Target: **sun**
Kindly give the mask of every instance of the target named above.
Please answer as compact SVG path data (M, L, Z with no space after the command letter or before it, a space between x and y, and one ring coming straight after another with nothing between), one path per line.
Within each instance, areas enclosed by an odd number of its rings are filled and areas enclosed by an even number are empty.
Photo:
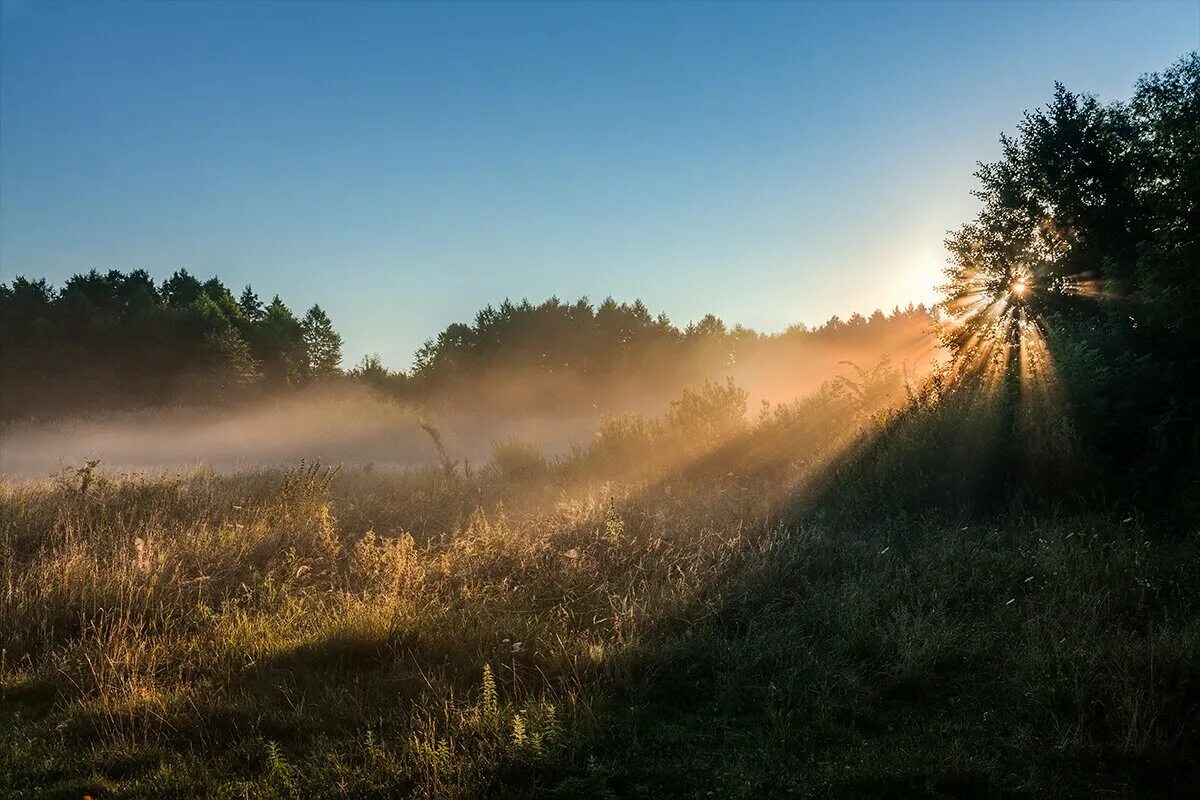
M1029 288L1025 281L1019 279L1013 283L1011 287L1011 293L1018 298L1023 297L1027 292Z

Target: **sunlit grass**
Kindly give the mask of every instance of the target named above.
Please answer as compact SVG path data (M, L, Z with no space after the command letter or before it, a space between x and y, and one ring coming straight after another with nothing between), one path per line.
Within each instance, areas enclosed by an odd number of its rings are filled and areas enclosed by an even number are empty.
M999 528L952 516L907 521L869 480L915 495L920 485L889 474L910 437L936 434L937 397L881 368L853 370L824 393L737 424L702 400L737 403L732 392L700 392L670 420L614 420L589 449L548 460L527 443L499 441L495 461L466 473L459 464L397 473L303 465L291 470L117 477L86 465L49 481L0 484L0 694L0 770L9 796L390 796L463 797L555 790L561 796L696 794L704 783L719 794L812 793L813 786L864 792L881 781L901 792L913 770L935 782L992 768L1029 791L1053 787L1040 762L1176 747L1198 640L1194 593L1173 587L1187 587L1189 551L1150 546L1146 532L1101 518L1049 522L1018 516ZM1036 349L1021 354L1034 382L1046 382ZM937 454L942 469L956 470L953 455Z

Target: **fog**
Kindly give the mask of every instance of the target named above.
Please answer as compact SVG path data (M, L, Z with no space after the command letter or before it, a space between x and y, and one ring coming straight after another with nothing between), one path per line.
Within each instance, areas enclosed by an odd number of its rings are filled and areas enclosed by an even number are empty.
M417 423L423 417L438 427L451 458L481 465L489 459L493 442L509 436L536 443L549 455L564 453L574 444L585 446L595 434L603 412L635 412L657 417L683 387L650 386L648 380L607 381L587 388L566 375L517 377L510 374L477 379L466 394L469 402L433 402L423 412L350 383L322 389L310 389L230 407L186 407L104 414L42 422L11 422L0 431L0 476L22 478L45 476L89 459L100 459L105 469L114 471L179 470L202 466L230 470L296 463L301 458L348 466L370 464L386 468L436 463L439 457L431 438ZM784 363L760 356L729 367L713 378L731 377L750 394L748 413L753 416L765 401L772 404L790 401L819 389L824 382L847 371L844 360L872 367L882 355L877 346L868 349L828 346L811 349L800 362ZM925 373L940 354L929 335L912 335L888 344L893 366L915 380Z

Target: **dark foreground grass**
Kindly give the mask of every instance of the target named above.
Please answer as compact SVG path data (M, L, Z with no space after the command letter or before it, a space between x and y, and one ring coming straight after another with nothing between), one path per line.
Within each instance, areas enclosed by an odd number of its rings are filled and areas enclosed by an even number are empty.
M1194 544L1153 545L1135 525L1078 517L1046 523L1012 519L1006 527L948 525L944 520L847 539L816 529L788 530L760 554L758 566L739 576L710 617L637 657L636 680L614 690L610 725L594 746L591 773L580 773L551 796L587 796L603 786L619 797L691 796L750 797L775 796L908 797L1188 796L1200 778L1200 626L1196 621L1197 553Z
M507 442L491 467L473 472L297 469L248 473L107 477L86 469L50 481L0 485L0 795L19 798L140 797L1001 797L1184 796L1200 777L1200 545L1194 531L1165 530L1124 513L897 514L882 506L850 515L819 499L794 502L862 426L860 417L800 425L786 415L725 449L693 448L636 473L628 453L610 448L549 463Z

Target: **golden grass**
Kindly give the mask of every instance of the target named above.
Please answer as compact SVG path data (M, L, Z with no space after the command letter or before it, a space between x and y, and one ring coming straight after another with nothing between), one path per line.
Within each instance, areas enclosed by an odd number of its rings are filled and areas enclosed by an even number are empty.
M904 458L864 441L867 431L894 450L935 429L918 398L911 401L917 433L893 417L872 420L869 408L826 396L780 411L710 448L663 448L642 423L618 423L640 432L549 462L508 441L498 462L469 475L447 468L333 471L314 465L252 472L109 476L88 465L44 481L0 484L0 786L9 796L466 797L544 790L581 798L610 791L691 796L704 781L753 797L755 787L906 787L905 770L1003 772L1029 788L1055 785L1043 757L1117 752L1136 757L1186 741L1200 631L1195 622L1194 545L1157 549L1108 521L1043 521L1015 513L1006 530L962 527L947 511L926 524L891 516L877 481L920 498L927 489L894 480ZM857 529L815 498L832 483L873 525Z

